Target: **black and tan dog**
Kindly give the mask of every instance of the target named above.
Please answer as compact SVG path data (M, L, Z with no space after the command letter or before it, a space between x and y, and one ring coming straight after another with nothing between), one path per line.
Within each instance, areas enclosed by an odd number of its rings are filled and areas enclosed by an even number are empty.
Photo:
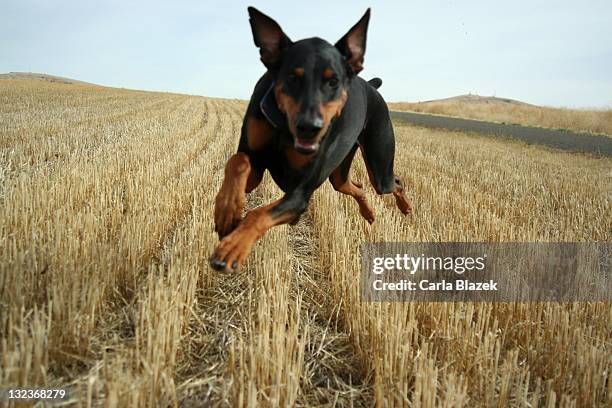
M215 201L215 229L221 240L210 259L211 265L218 270L234 270L240 267L249 254L254 243L272 227L284 223L295 223L307 208L311 195L328 178L337 191L352 196L358 203L361 215L371 224L375 216L360 185L349 178L349 170L357 148L361 149L371 182L378 194L392 193L401 212L407 215L411 210L411 204L404 194L401 181L394 174L395 139L386 103L376 89L383 83L378 77L368 82L357 76L363 67L370 10L334 46L318 37L292 42L274 20L249 6L250 21L255 44L260 50L261 60L267 69L256 85L245 115L237 153L230 158L225 169L225 178ZM282 198L250 211L242 218L246 194L258 186L266 169L285 194Z

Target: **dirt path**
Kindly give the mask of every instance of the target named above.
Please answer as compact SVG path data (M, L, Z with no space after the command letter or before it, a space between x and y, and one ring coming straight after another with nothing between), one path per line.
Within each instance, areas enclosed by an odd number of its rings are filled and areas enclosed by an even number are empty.
M465 132L474 132L497 137L503 137L515 139L531 144L537 144L571 152L590 153L605 156L612 156L612 138L601 135L596 135L571 131L530 127L519 125L501 124L489 122L427 114L408 112L391 111L391 118L397 120L425 127L442 128Z

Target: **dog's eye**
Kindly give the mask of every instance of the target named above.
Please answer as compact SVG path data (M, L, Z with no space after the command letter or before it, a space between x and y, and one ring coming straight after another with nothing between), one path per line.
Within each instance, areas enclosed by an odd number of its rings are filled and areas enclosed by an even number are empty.
M332 87L333 88L337 87L339 83L338 79L334 77L331 77L327 82L328 86Z

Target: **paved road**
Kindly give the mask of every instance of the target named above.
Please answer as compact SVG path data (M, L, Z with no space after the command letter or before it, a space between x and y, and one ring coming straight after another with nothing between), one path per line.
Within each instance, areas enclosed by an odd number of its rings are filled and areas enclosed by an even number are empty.
M586 133L530 127L518 125L500 124L481 121L426 114L407 112L391 111L392 119L398 120L421 126L446 129L467 132L474 132L499 137L507 137L520 140L530 144L538 144L573 152L590 153L603 156L612 156L612 137L597 135Z

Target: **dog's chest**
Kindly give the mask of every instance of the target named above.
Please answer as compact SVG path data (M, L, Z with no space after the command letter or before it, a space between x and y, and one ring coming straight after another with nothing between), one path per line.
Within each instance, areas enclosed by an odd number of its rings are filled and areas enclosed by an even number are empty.
M315 154L309 155L303 155L299 153L289 145L284 148L283 155L287 168L296 172L303 172L308 165L313 161L316 156Z
M285 192L293 191L307 176L311 171L314 159L315 158L301 155L289 147L284 147L275 154L269 156L266 166L276 184Z

